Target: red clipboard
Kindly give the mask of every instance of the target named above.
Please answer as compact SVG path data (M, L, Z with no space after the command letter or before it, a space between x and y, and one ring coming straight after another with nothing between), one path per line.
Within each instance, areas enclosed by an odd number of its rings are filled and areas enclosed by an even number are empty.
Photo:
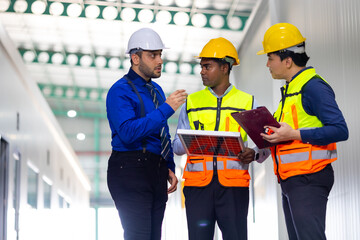
M279 128L280 125L274 118L267 108L263 106L254 109L240 112L236 112L231 114L232 116L239 124L245 131L252 140L257 146L260 149L265 148L276 145L278 143L271 143L263 139L260 135L260 133L265 133L264 126L273 126Z

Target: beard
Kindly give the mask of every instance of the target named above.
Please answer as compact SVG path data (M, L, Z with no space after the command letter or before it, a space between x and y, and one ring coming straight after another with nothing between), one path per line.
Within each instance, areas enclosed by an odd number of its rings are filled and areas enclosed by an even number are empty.
M152 69L141 61L140 60L139 69L146 77L151 78L159 78L161 75L161 65L156 67L156 68ZM159 71L155 69L159 67L160 67L160 71Z

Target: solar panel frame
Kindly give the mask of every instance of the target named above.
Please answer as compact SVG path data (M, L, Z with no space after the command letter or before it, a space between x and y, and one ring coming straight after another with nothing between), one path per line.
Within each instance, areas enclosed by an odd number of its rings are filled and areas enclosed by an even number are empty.
M214 156L232 158L237 158L238 154L244 149L244 144L240 132L213 131L196 130L182 129L178 129L177 134L183 145L188 156Z

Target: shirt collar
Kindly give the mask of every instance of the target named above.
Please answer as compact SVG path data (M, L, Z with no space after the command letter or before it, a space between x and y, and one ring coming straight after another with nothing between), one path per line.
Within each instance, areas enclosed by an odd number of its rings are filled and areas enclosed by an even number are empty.
M134 84L138 85L145 86L146 82L146 80L144 79L139 75L131 68L130 68L127 75ZM150 84L152 82L151 78L150 80Z
M209 90L215 97L220 98L224 97L227 93L231 91L232 87L233 87L231 83L230 84L230 85L226 90L223 95L219 96L209 87L207 87Z

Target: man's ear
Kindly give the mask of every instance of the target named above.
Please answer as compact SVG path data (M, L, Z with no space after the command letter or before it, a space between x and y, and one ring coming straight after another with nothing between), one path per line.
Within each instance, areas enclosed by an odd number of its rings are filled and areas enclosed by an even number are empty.
M225 64L221 65L221 72L222 70L224 74L227 74L229 69L229 64Z
M134 65L138 65L140 61L140 56L137 54L132 54L131 57L131 59Z
M291 68L294 63L292 58L291 57L287 57L285 60L284 58L286 65L287 68Z

